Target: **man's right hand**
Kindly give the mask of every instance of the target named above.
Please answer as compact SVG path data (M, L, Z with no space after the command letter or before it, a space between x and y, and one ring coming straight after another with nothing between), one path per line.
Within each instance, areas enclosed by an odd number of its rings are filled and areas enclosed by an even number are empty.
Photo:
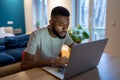
M62 57L52 58L52 63L57 66L66 66L64 65L68 63L68 58L64 56L65 57Z

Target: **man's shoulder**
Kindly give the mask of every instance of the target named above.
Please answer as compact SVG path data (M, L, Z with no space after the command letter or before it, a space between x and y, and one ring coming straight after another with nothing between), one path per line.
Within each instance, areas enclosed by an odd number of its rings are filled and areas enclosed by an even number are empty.
M47 30L47 27L43 27L43 28L38 29L38 31L42 31Z
M43 27L45 28L41 28L34 31L35 35L36 34L42 33L47 31L47 27Z

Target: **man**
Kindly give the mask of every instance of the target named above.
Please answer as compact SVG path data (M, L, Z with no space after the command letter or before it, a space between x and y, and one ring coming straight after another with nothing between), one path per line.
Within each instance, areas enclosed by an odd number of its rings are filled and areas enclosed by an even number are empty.
M43 66L50 65L62 66L66 64L68 60L66 57L60 57L59 55L61 51L61 49L64 44L67 45L71 46L73 43L73 42L68 33L67 34L67 30L69 25L69 18L70 14L68 10L65 8L61 6L58 6L54 8L53 9L51 13L51 19L50 19L48 27L43 28L39 30L34 31L30 36L30 37L27 47L25 51L24 57L22 61L21 66L23 70L28 69L34 67L39 67Z

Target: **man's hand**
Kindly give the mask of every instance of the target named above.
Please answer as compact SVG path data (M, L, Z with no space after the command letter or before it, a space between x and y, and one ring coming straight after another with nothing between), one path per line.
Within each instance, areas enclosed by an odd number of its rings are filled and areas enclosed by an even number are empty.
M59 57L52 59L52 63L56 65L57 66L66 66L64 65L68 63L68 58L64 56L65 57Z

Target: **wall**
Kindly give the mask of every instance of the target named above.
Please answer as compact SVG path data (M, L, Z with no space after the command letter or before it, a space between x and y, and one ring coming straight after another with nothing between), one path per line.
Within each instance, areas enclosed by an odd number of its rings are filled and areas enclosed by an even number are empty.
M11 26L15 29L20 28L22 28L22 32L25 33L25 26L24 13L24 9L23 0L0 0L0 26ZM7 22L9 21L13 21L13 24L8 24Z
M26 33L28 33L34 30L33 19L33 0L24 0L24 7L25 17L26 29Z
M109 39L109 41L106 48L106 52L110 54L119 54L120 52L120 34L119 36L120 32L120 8L119 10L120 6L120 0L108 0L107 4L108 2L107 7L107 16L106 21L107 19L106 24L106 37L110 38Z

